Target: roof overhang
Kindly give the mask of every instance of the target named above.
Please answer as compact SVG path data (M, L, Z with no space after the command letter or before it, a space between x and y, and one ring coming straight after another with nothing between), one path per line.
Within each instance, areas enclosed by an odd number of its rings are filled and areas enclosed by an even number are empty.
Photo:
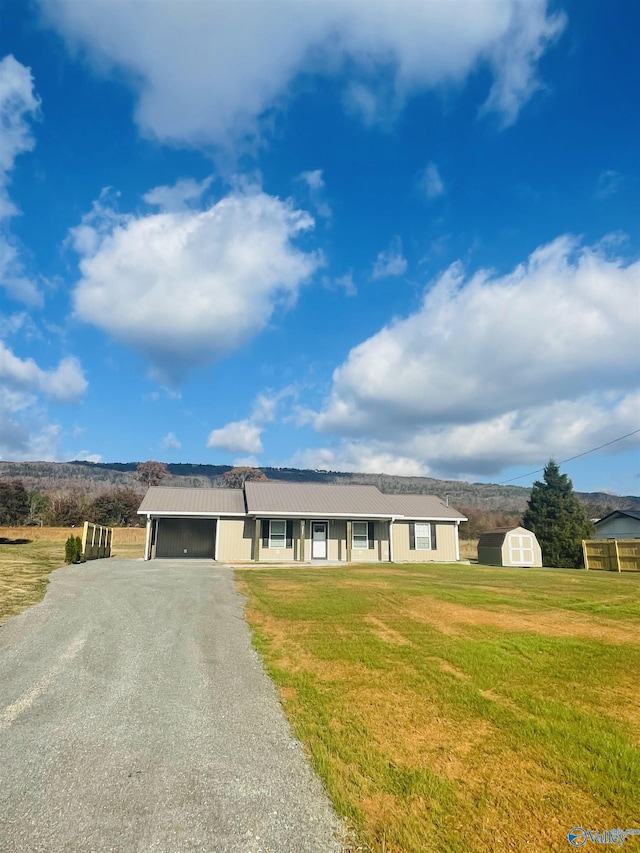
M183 511L173 511L165 510L161 511L151 510L138 510L137 514L156 518L165 517L176 518L180 517L191 518L210 518L217 519L227 517L242 518L246 518L246 513L223 512L205 512Z

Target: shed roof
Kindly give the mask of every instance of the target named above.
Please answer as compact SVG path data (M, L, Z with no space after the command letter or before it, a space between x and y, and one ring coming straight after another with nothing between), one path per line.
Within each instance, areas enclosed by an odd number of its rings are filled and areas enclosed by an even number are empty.
M532 531L530 531L520 526L508 526L504 527L499 527L489 531L486 531L479 536L478 547L501 547L509 533L517 531L522 531L533 535Z
M246 515L244 492L240 489L167 487L158 486L150 487L137 513L144 514L175 516L183 515L188 516L201 515L206 516L229 515Z

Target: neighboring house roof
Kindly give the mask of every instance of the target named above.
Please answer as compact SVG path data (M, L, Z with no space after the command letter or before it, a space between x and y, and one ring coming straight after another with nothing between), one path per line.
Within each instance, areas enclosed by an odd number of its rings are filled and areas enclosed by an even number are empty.
M139 514L175 516L220 515L242 515L270 517L289 517L396 518L461 521L467 518L435 496L417 495L384 495L374 486L256 482L248 481L242 491L219 488L207 488L151 487L140 506Z
M609 519L619 516L623 516L629 517L636 520L640 520L640 511L632 510L614 510L606 515L595 522L596 526Z
M162 487L158 486L149 488L138 511L139 514L146 514L174 516L183 515L187 516L202 515L206 516L227 515L246 515L244 496L242 489Z

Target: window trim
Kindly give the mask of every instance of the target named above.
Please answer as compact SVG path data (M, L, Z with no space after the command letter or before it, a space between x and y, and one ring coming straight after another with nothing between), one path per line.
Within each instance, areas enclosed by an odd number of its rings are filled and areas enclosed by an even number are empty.
M409 525L409 550L414 551L418 550L421 551L433 551L437 550L437 531L437 525L433 522L411 522ZM418 548L417 543L418 535L415 528L420 525L429 526L429 548ZM419 537L423 539L426 537Z
M269 519L269 525L268 548L273 549L283 549L286 547L287 537L287 524L285 519ZM272 533L272 525L275 523L283 525L282 538L278 537L278 541L274 540Z
M351 546L352 550L372 550L376 548L375 529L375 522L359 519L357 520L352 520L351 537ZM361 545L356 543L355 530L355 526L356 524L366 525L366 544L364 547ZM363 542L363 537L361 536L358 541Z
M261 547L264 549L290 549L294 548L294 519L288 519L278 518L272 519L268 518L258 519L261 526ZM283 545L279 544L280 540L279 537L276 545L271 534L271 521L285 523L285 536Z
M369 550L369 523L366 521L359 520L357 521L352 521L352 550ZM365 531L364 536L360 535L358 541L356 541L356 525L365 525ZM359 544L364 541L366 545Z
M433 550L431 546L431 525L427 522L414 522L415 551L428 551ZM418 543L420 539L424 541L426 540L428 544L425 546L420 546ZM418 528L422 529L421 533L418 532ZM426 529L426 536L424 533L424 529Z

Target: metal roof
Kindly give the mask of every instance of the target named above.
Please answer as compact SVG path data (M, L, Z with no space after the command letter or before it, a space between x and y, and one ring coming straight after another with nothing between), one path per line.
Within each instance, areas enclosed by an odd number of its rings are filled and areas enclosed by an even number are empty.
M361 516L369 518L376 517L389 517L392 513L382 493L374 486L361 486L263 482L246 482L245 486L248 514L253 515L272 515L276 514L302 516L339 516L352 517Z
M387 495L380 492L376 486L263 482L246 482L244 489L206 488L150 487L137 513L158 516L243 516L323 518L399 518L456 521L466 520L463 515L436 497L425 495Z
M448 505L438 497L430 495L417 495L401 494L399 495L383 495L384 499L390 507L393 514L409 518L424 518L462 521L467 520L465 516L452 507Z
M245 516L246 512L243 491L239 489L207 488L189 488L156 486L149 488L138 511L139 514L145 514L175 516L199 516L238 515Z
M376 486L356 485L340 485L296 484L265 482L246 482L245 487L248 511L250 515L272 514L360 517L397 517L451 520L466 520L463 515L436 497L425 495L389 495L381 493Z

